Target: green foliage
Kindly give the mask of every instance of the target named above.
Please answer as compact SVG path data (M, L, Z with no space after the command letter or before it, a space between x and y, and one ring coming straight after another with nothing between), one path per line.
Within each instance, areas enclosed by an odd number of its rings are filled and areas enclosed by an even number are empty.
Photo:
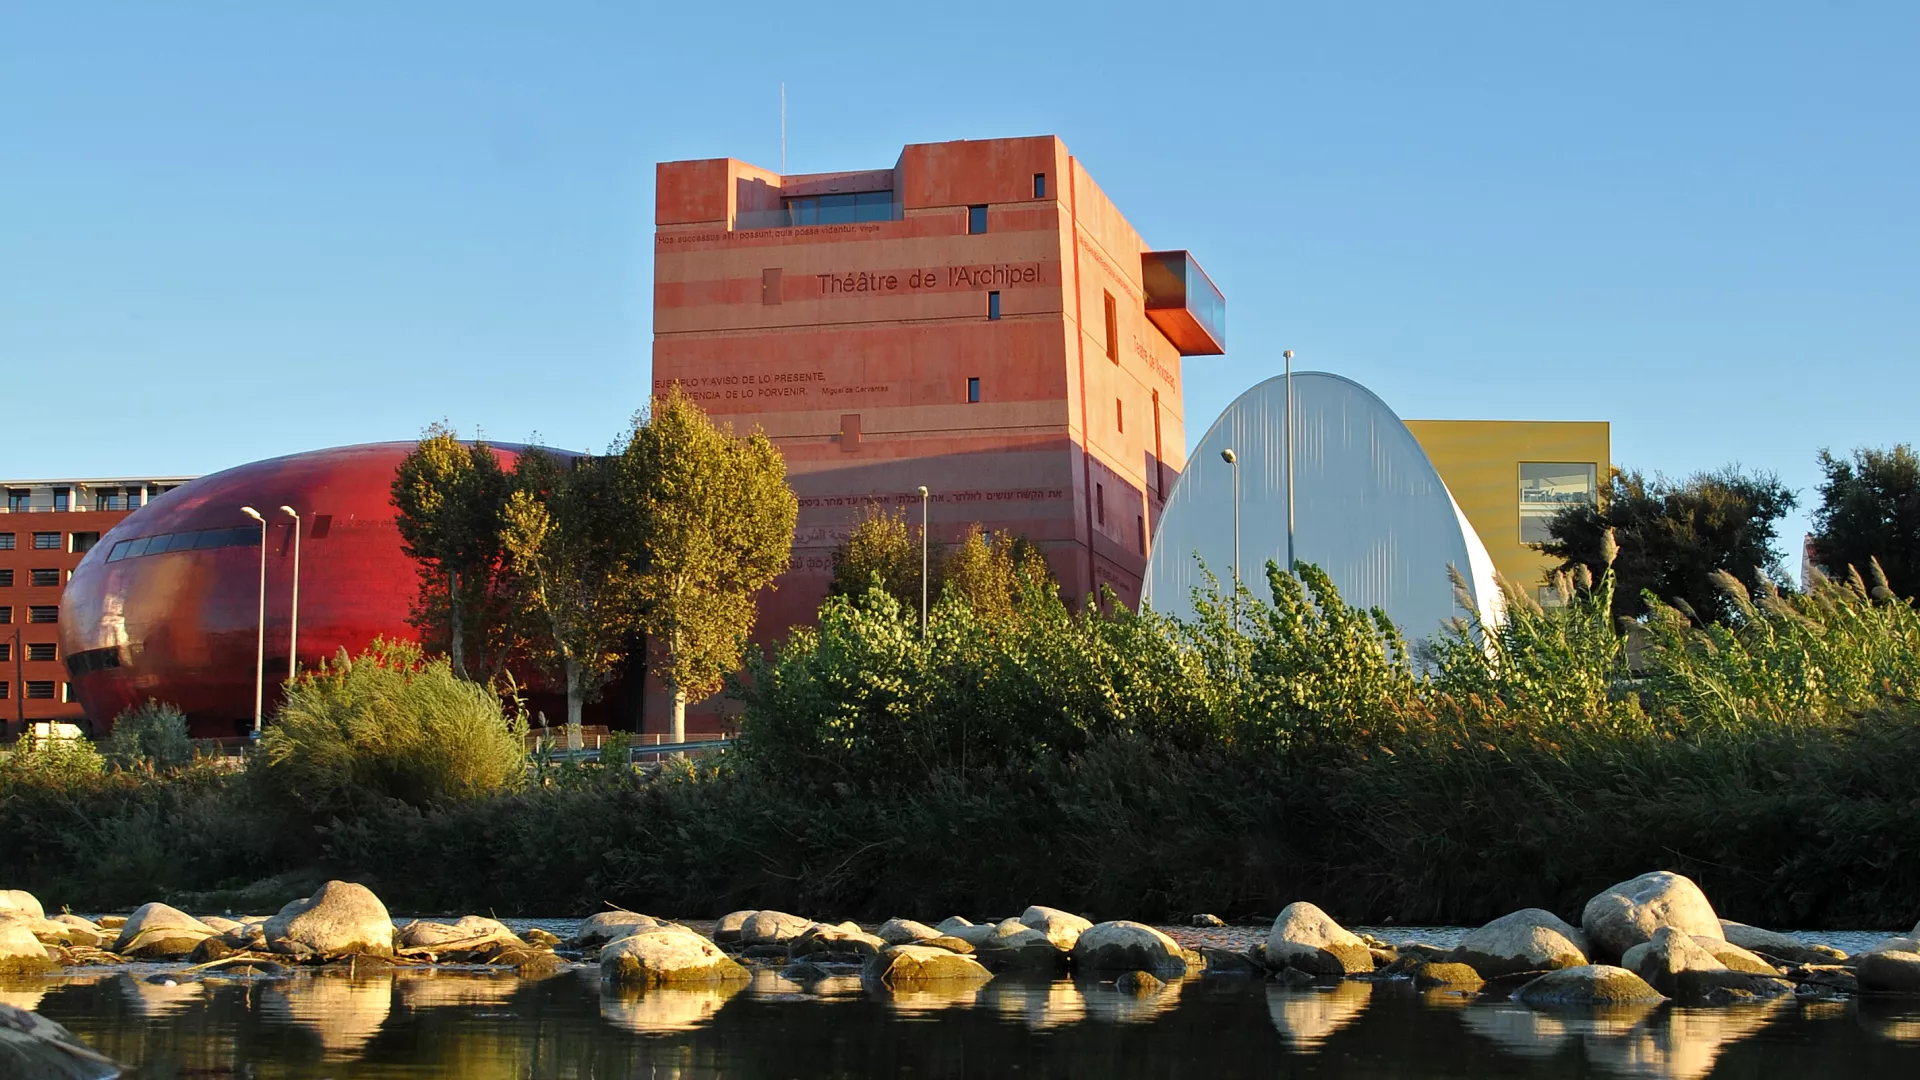
M448 652L456 674L488 680L500 674L525 633L516 614L515 585L501 541L506 503L512 491L511 480L486 442L462 443L450 427L434 423L397 468L390 490L404 551L418 563L421 579L411 618L429 643Z
M730 427L718 427L677 384L652 402L650 415L636 420L624 453L616 459L639 513L640 548L645 552L633 579L641 627L664 644L653 669L675 694L675 732L681 731L684 700L709 696L735 669L757 613L756 596L789 566L798 501L786 483L784 460L768 438L757 430L746 438L735 437Z
M905 510L872 503L865 505L845 540L833 551L829 596L861 597L875 583L902 605L917 611L921 600L921 573L923 554L917 535L909 526ZM945 553L944 548L926 551L929 599L939 597Z
M185 714L173 705L150 700L146 703L125 710L118 715L104 744L106 761L122 769L143 766L162 771L181 767L192 761L194 753Z
M88 740L81 738L39 738L23 735L0 760L0 789L19 788L63 788L83 783L101 774L105 766L105 760Z
M1798 501L1771 473L1746 474L1730 466L1719 471L1700 473L1681 483L1616 470L1603 491L1600 506L1574 505L1563 510L1550 522L1551 541L1537 546L1544 553L1561 561L1557 571L1571 573L1579 566L1595 577L1609 563L1620 579L1612 600L1615 616L1643 616L1648 610L1647 593L1708 623L1725 620L1733 611L1710 577L1716 572L1731 573L1751 591L1763 589L1763 579L1784 580L1780 553L1776 548L1778 522ZM1619 546L1617 561L1603 557L1601 538L1611 531Z
M1813 550L1816 563L1829 577L1844 578L1852 571L1866 573L1877 562L1887 587L1898 596L1911 598L1920 592L1920 459L1908 445L1900 444L1888 451L1866 448L1856 450L1851 461L1837 458L1823 449L1818 459L1825 478L1820 487L1821 504L1814 512Z
M490 688L458 678L445 658L425 659L416 646L380 640L356 658L344 654L289 686L286 701L262 737L249 765L265 789L298 810L319 818L348 813L373 801L392 799L418 806L491 796L518 786L525 779L524 721L506 716L499 696Z

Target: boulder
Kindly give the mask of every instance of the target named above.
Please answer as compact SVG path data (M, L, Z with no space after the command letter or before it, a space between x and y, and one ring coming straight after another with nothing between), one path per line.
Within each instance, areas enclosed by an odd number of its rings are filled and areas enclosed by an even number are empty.
M1187 972L1187 961L1182 948L1164 933L1150 926L1126 919L1096 924L1081 933L1071 953L1073 966L1080 971L1147 971L1161 978L1181 977Z
M342 881L327 881L309 899L291 901L265 923L264 934L269 949L277 953L311 954L322 959L361 954L383 956L392 955L395 929L385 905L366 886Z
M1060 967L1069 951L1060 947L1045 932L1019 920L1007 919L993 926L990 932L974 944L974 955L990 968L1017 968L1035 970L1048 970ZM1070 935L1077 941L1080 932L1076 930Z
M234 948L223 935L216 935L202 940L189 956L189 960L196 965L210 963L226 959L240 951Z
M0 889L0 911L12 910L34 918L45 918L45 912L41 903L32 893L22 890Z
M1148 972L1135 970L1123 973L1114 981L1117 992L1134 997L1149 997L1161 990L1166 984Z
M970 942L944 934L937 937L910 942L904 944L914 944L943 949L965 955L975 952L974 946Z
M1759 928L1735 921L1721 920L1723 936L1726 941L1745 950L1791 963L1828 963L1831 956L1789 935Z
M1467 964L1485 977L1495 978L1520 972L1552 970L1588 964L1587 941L1583 933L1544 909L1530 908L1504 915L1467 934L1447 957L1450 961Z
M975 924L963 917L957 916L952 916L935 925L935 929L942 934L957 936L955 931L974 926Z
M1474 968L1464 963L1452 962L1421 962L1409 967L1408 972L1417 987L1422 988L1442 987L1473 990L1484 985L1484 979Z
M892 918L878 928L875 934L889 944L905 944L941 937L941 932L923 923L899 918Z
M1591 944L1588 955L1609 959L1621 958L1630 947L1651 940L1655 931L1668 926L1686 935L1725 938L1720 922L1703 892L1689 878L1667 871L1656 871L1615 885L1592 898L1582 912L1582 926Z
M1722 963L1696 939L1671 927L1660 927L1649 942L1630 949L1623 962L1656 990L1685 1004L1724 1004L1732 1001L1774 997L1791 991L1792 987L1769 967L1765 976L1733 970Z
M151 902L136 909L120 928L111 951L130 958L148 960L175 960L187 958L203 939L216 935L213 928L177 909L163 903Z
M1525 984L1512 994L1512 1000L1529 1006L1590 1005L1614 1005L1662 1001L1665 997L1634 973L1622 968L1604 965L1582 965L1574 967L1558 969Z
M739 941L741 929L749 918L757 912L744 910L729 913L721 917L716 923L711 939L719 943L729 943Z
M1876 948L1860 957L1855 973L1859 987L1863 992L1884 993L1920 994L1920 951Z
M600 960L602 978L618 984L648 986L670 986L749 981L750 973L712 942L695 934L677 930L650 930L619 938L604 948Z
M49 970L55 966L46 948L32 933L25 919L0 919L0 973L37 973Z
M531 946L551 948L562 945L564 941L556 935L544 929L536 927L532 927L522 932L519 936L522 941Z
M1090 921L1078 915L1058 909L1042 906L1029 906L1017 921L1042 933L1050 944L1060 951L1071 951L1080 934L1093 925Z
M863 978L891 987L927 982L982 982L992 977L985 967L971 957L927 945L889 945L868 960L863 970Z
M1239 951L1203 945L1200 950L1205 972L1210 975L1264 976L1266 972L1264 964L1251 950Z
M453 944L459 949L468 950L490 945L520 946L523 942L508 927L494 919L470 914L451 924L418 919L397 931L394 941L398 947L431 949Z
M813 921L794 915L777 911L763 910L754 913L744 921L741 927L739 941L746 946L765 945L789 945L814 925Z
M1696 937L1695 942L1716 958L1721 964L1734 971L1776 977L1781 974L1780 968L1760 955L1725 940L1705 937Z
M659 920L642 914L626 911L607 911L598 913L582 921L576 930L572 945L579 948L588 948L603 945L627 935L661 928L662 924Z
M1192 915L1190 925L1197 928L1221 928L1227 925L1225 921L1217 915L1206 913Z
M60 1025L37 1014L0 1002L0 1077L39 1080L102 1080L120 1076L122 1071L114 1061L87 1046Z
M106 941L105 933L89 925L77 926L61 921L33 916L22 911L11 909L0 909L0 921L13 923L23 927L44 945L99 947Z
M1296 902L1282 909L1266 938L1266 962L1273 967L1293 967L1317 976L1338 978L1350 974L1371 972L1374 968L1372 953L1363 940L1343 928L1312 903Z
M804 932L788 946L789 956L794 959L808 959L818 962L862 963L890 944L879 936L866 933L856 928L850 931L841 926L815 925Z

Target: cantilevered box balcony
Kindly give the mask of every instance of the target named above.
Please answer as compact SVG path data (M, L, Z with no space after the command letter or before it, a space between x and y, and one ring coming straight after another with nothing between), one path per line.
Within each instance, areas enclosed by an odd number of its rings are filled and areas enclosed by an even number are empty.
M1225 299L1193 257L1186 250L1143 253L1143 278L1146 294L1146 315L1183 355L1216 355L1225 353Z

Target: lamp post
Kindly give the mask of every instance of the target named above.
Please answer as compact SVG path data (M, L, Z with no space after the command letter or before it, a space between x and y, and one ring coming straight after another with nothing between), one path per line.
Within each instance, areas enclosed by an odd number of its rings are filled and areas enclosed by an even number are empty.
M1237 456L1232 448L1228 448L1221 451L1222 460L1232 467L1233 489L1233 552L1232 571L1236 596L1240 579L1240 486L1237 464Z
M250 506L242 506L241 512L260 523L261 530L259 584L259 605L257 635L256 685L255 715L253 725L253 735L256 739L261 734L262 724L264 674L264 610L267 536L267 522L261 514Z
M293 681L297 672L297 628L300 570L300 547L301 543L300 526L301 520L299 514L289 506L281 505L280 510L293 518L293 569L292 602L290 621L288 682Z
M928 581L929 563L928 519L929 489L923 485L918 488L922 501L923 514L922 519L921 630L922 639L926 639L928 626Z
M1286 416L1284 426L1287 496L1287 566L1290 576L1295 572L1294 470L1294 407L1292 395L1291 362L1294 356L1293 349L1282 352L1285 363L1285 400Z

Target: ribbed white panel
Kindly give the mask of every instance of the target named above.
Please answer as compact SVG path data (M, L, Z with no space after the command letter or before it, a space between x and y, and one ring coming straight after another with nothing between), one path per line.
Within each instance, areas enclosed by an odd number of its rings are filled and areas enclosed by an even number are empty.
M1297 430L1295 441L1295 555L1326 570L1350 604L1382 607L1411 641L1425 638L1459 613L1447 570L1451 563L1466 577L1482 619L1497 619L1498 599L1490 557L1410 431L1380 399L1360 385L1337 375L1308 371L1293 376ZM1221 450L1231 447L1239 458L1241 574L1257 595L1266 598L1265 562L1286 566L1285 379L1278 377L1259 383L1231 403L1195 448L1158 522L1143 596L1156 610L1183 617L1192 615L1191 590L1203 582L1196 553L1223 583L1230 578L1233 559L1233 468L1221 459Z

